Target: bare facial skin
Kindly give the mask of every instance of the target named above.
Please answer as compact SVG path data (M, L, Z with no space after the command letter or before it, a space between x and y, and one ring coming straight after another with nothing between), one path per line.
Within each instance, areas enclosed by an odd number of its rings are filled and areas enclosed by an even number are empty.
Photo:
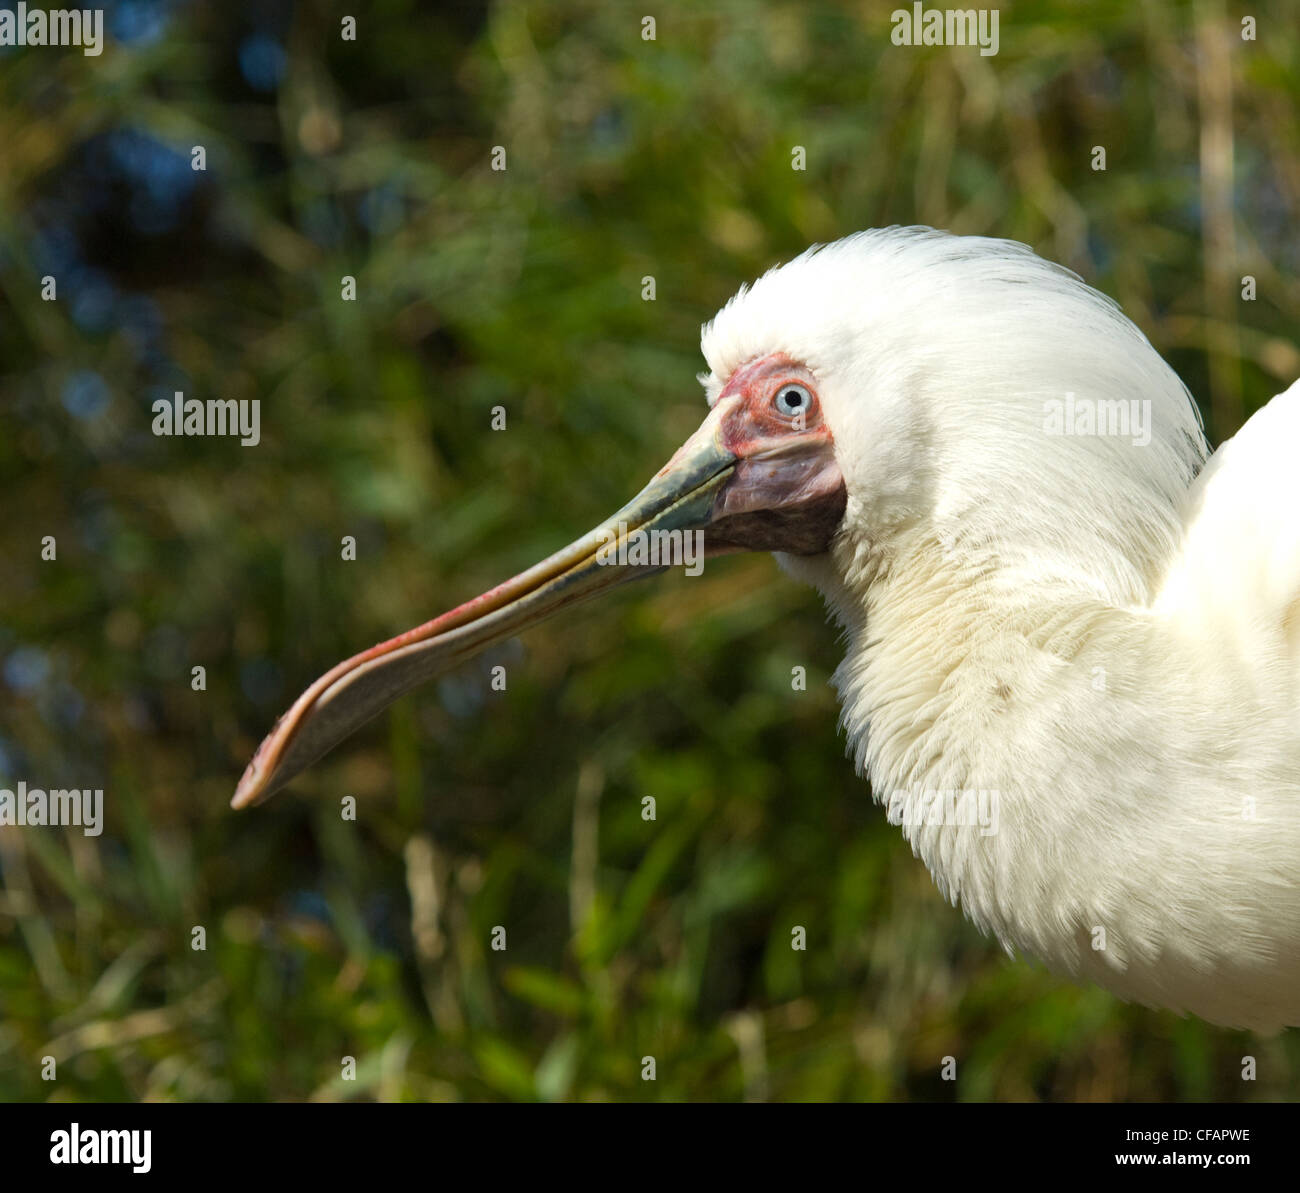
M737 400L722 422L722 444L739 458L734 479L719 495L705 540L719 550L728 546L749 550L781 551L797 555L812 555L824 552L845 511L846 491L834 453L832 432L823 419L814 375L804 366L778 353L747 364L732 374L716 405ZM804 399L797 413L788 413L796 396Z

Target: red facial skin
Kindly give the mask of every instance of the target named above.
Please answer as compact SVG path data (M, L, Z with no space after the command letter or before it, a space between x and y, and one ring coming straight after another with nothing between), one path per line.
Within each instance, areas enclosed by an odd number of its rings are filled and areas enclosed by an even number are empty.
M833 434L824 421L815 376L806 366L779 352L747 363L732 374L714 406L738 398L722 418L718 434L720 444L739 458L734 476L718 497L706 538L711 553L739 549L783 551L804 556L825 552L842 518L848 495L835 457ZM797 418L778 411L775 397L791 383L803 386L811 396L811 405Z
M746 448L764 437L780 437L796 429L793 419L780 413L774 405L774 398L786 384L795 383L804 386L814 398L812 408L804 415L802 434L819 433L829 440L832 436L822 420L816 380L808 368L780 352L745 363L734 372L713 405L737 395L742 401L724 420L723 443L738 455L743 455Z

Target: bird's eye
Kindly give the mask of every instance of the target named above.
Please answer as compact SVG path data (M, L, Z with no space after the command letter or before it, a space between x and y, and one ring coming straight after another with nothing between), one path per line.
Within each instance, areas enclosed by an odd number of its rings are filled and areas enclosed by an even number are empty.
M813 401L810 391L803 385L796 383L787 383L782 385L775 395L774 404L779 413L791 418L810 413Z

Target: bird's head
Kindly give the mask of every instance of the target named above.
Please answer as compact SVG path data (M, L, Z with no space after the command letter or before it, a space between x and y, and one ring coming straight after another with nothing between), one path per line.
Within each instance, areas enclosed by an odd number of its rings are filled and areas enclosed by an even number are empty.
M664 569L686 534L702 534L706 555L753 549L776 552L788 569L816 583L839 605L869 580L901 538L918 529L957 550L963 541L1042 568L1070 570L1090 544L1107 557L1118 589L1136 590L1151 525L1167 537L1176 523L1173 508L1194 469L1195 413L1182 384L1120 311L1073 276L1009 242L955 237L925 229L890 229L862 234L806 253L741 290L704 330L702 345L710 370L703 378L710 409L703 423L631 502L594 530L525 572L438 618L340 663L304 692L263 742L238 785L235 807L260 802L400 695L510 635L631 578ZM1085 398L1141 396L1155 403L1147 458L1095 439L1064 446L1044 433L1044 403L1069 391ZM1123 504L1128 522L1097 514L1098 493Z
M924 539L955 560L992 559L1013 587L1032 579L1092 585L1107 601L1145 601L1180 527L1179 505L1206 452L1199 414L1184 384L1116 304L1073 274L1015 242L953 235L927 228L891 228L865 232L805 253L742 289L705 328L701 346L711 370L702 378L714 410L768 362L784 361L813 393L847 497L833 552L780 559L787 570L817 583L830 596L858 601L883 568L906 558L911 543Z

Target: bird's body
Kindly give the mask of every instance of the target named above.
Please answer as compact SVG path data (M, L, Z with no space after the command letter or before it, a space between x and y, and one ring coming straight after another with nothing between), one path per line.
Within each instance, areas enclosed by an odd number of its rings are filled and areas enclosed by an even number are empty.
M1110 302L1016 244L893 230L844 241L768 275L721 313L704 338L716 380L755 350L794 353L816 372L849 491L845 520L830 553L789 564L821 588L848 635L848 653L835 678L854 758L938 885L982 930L1072 976L1092 979L1130 1000L1195 1013L1214 1023L1267 1029L1300 1022L1300 473L1287 461L1300 443L1300 386L1273 400L1195 476L1206 451L1194 406L1177 376ZM1148 402L1145 428L1079 435L1054 422L1071 393L1076 413L1110 403ZM996 832L971 823L952 792L996 810Z
M1288 461L1300 440L1300 386L1277 398L1209 461L1196 409L1179 379L1112 302L1018 244L912 229L883 229L813 250L741 291L704 331L710 418L628 510L647 509L645 526L688 517L656 489L674 480L695 521L724 548L775 549L786 570L818 586L847 635L847 654L835 677L852 756L943 892L1005 946L1130 999L1232 1026L1271 1029L1300 1022L1300 478ZM487 597L489 613L468 606L343 665L308 690L251 764L236 802L261 799L356 721L341 712L351 684L364 715L479 644L456 638L499 616L530 622L564 601L553 589L587 583L584 541ZM394 663L386 688L375 671Z

